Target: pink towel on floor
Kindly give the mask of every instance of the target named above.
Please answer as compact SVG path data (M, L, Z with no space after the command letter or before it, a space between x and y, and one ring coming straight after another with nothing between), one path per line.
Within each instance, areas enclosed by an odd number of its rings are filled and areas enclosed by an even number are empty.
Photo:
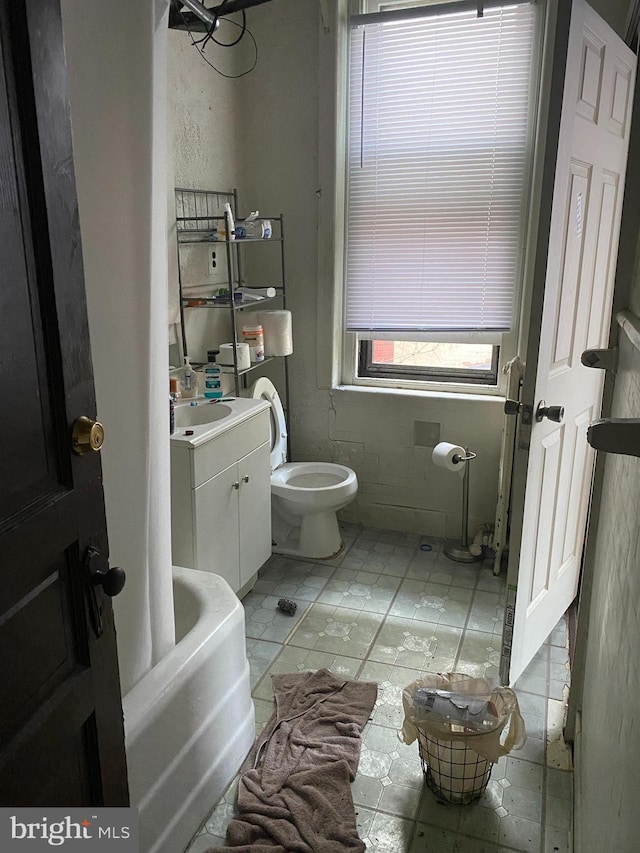
M370 682L359 682L340 679L326 669L316 671L272 676L276 708L245 763L238 789L238 815L229 824L227 831L227 846L215 850L254 853L335 853L365 851L365 846L358 836L350 784L355 777L360 753L360 735L372 711L377 695L377 684Z

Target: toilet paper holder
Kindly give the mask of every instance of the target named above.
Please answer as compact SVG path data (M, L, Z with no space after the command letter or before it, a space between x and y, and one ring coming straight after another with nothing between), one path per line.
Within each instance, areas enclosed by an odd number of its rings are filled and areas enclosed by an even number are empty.
M471 452L467 449L465 449L465 456L461 456L458 454L453 455L453 460L455 463L466 462L471 460L477 458L477 454Z
M483 554L475 555L470 552L468 545L468 515L469 493L469 467L468 462L478 457L477 454L472 452L465 448L465 455L455 454L451 461L458 463L464 463L462 498L462 507L461 538L460 543L455 542L445 544L444 549L445 556L454 561L464 563L470 563L479 561L483 559Z

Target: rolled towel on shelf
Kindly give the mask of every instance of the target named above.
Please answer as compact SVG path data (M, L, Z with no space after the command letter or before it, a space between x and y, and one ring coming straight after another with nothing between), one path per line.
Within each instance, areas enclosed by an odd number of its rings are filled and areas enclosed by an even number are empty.
M286 356L292 354L293 350L292 325L292 319L291 312L287 310L277 310L273 311L260 311L260 321L264 330L265 356Z

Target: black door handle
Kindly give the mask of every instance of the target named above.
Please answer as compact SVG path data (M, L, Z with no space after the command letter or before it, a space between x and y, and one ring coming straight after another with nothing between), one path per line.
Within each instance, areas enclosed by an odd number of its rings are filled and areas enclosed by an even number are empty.
M110 597L118 595L124 587L126 580L126 574L121 567L102 568L99 549L90 546L86 549L83 561L83 566L91 621L96 637L100 637L104 630L102 618L102 607L96 594L96 586L102 586L103 592Z

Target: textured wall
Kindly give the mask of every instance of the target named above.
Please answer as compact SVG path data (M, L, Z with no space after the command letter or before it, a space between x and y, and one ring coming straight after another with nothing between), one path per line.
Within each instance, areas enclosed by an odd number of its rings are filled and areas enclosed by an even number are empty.
M205 175L225 186L238 185L242 210L259 208L264 214L285 214L288 303L293 315L294 353L290 358L291 394L290 428L295 459L341 461L355 468L361 491L344 516L356 522L435 535L458 535L462 485L456 475L433 468L430 448L424 444L424 429L414 440L415 422L426 423L444 439L469 445L480 454L471 471L470 517L472 525L494 521L502 419L501 404L498 400L440 397L434 395L341 390L322 387L317 377L328 374L336 331L330 323L333 281L319 283L319 228L330 226L319 214L318 193L331 188L321 186L321 139L330 125L322 89L332 84L322 73L321 51L335 35L322 31L319 0L273 0L248 12L248 24L259 46L258 69L237 81L227 81L208 71L181 35L171 34L170 117L176 176L184 185L201 185ZM273 278L274 270L265 257L248 264L249 273ZM190 338L207 343L215 334L210 325L190 332Z
M606 461L597 542L595 576L591 603L582 714L582 761L579 780L582 805L582 853L599 853L603 850L630 851L638 849L638 828L637 805L640 794L640 741L637 734L640 721L640 536L640 457L608 455ZM625 335L621 333L619 370L616 377L612 416L640 418L640 353L632 347Z

